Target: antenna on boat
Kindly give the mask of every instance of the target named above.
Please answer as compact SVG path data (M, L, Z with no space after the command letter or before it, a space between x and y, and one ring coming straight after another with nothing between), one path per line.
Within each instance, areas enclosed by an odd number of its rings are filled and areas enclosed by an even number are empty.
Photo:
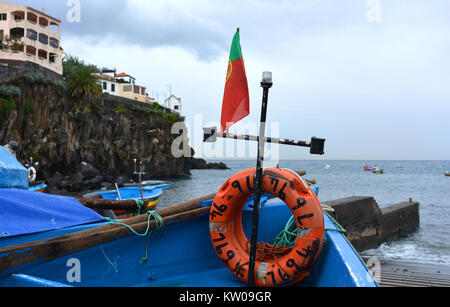
M310 154L323 155L324 151L325 139L314 137L309 142L265 137L265 136L269 89L273 86L272 76L272 72L264 72L261 83L263 90L262 106L260 128L259 136L239 135L228 133L218 133L217 127L204 128L204 142L216 142L218 137L232 139L254 141L258 141L258 148L256 172L255 179L255 192L253 210L250 258L249 265L248 282L250 287L254 287L255 273L256 251L257 248L260 202L262 191L263 174L264 152L265 143L274 143L286 145L305 147L310 148Z
M143 172L143 163L142 161L138 162L140 163L140 169L138 173L137 170L136 166L137 162L137 159L134 159L134 174L137 175L138 175L140 188L140 192L142 201L144 201L143 191L142 182L142 175L144 175L147 173Z

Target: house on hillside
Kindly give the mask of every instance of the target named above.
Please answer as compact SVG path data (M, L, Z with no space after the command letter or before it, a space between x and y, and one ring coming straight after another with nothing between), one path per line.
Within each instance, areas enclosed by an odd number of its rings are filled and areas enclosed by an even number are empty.
M61 21L47 14L43 11L37 10L28 6L0 1L0 63L13 66L21 66L26 62L31 62L39 65L60 75L63 75L62 55L64 50L60 47L61 25ZM15 41L11 45L7 42L12 39Z
M119 96L119 91L120 83L116 80L114 76L115 72L113 71L104 71L101 73L94 73L94 74L100 82L102 88L102 92L105 94Z
M99 80L101 84L102 88L104 94L108 94L146 103L153 103L154 99L150 98L147 92L146 87L142 86L136 85L136 79L130 75L123 73L116 74L116 71L110 70L103 70L102 73L96 73L94 74Z
M169 109L173 112L181 114L182 103L180 98L175 97L177 96L171 95L170 97L165 100L165 107Z

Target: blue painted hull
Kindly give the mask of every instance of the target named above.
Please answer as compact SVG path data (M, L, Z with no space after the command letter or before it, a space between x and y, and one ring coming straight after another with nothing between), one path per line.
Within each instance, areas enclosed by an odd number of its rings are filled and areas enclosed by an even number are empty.
M0 145L0 188L9 188L24 189L28 189L29 185L29 171L24 167L7 151Z
M42 192L47 188L47 185L45 184L38 184L40 185L36 185L28 188L29 191Z
M101 286L111 287L122 286L169 287L241 287L246 286L229 271L217 257L210 241L208 213L204 213L195 219L181 223L168 223L162 233L153 232L150 237L148 249L148 260L140 265L140 261L145 254L147 238L135 236L122 239L76 253L72 255L48 262L41 260L15 269L0 275L0 286L31 286L35 287L64 286L94 287ZM327 230L326 244L312 275L303 286L372 287L377 286L359 256L341 233ZM281 203L264 205L261 210L260 231L260 241L270 242L283 229L291 214L287 206ZM62 235L102 225L102 222L18 237L0 239L0 248ZM249 237L251 224L251 211L245 209L243 215L243 224ZM72 281L72 269L73 258L80 264L80 280ZM325 216L326 228L337 228L334 224Z
M164 189L170 188L170 185L166 184L161 184L163 185L149 186L143 187L142 191L144 199L152 199L159 198L162 194ZM121 199L141 199L140 187L127 187L125 188L119 188L119 191ZM97 193L101 194L104 199L118 200L119 198L117 191L114 190L110 191L98 191Z

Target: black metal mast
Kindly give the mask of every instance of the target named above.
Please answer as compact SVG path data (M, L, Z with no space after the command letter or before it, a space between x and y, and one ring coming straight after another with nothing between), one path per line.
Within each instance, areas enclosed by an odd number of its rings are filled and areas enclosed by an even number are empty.
M248 283L250 287L254 287L256 253L258 237L259 215L261 192L262 194L263 168L264 158L266 121L267 115L268 98L269 90L273 85L271 72L264 72L261 84L263 91L262 106L260 128L258 143L258 150L255 183L255 191L253 211L252 229L251 242L250 257L248 279Z

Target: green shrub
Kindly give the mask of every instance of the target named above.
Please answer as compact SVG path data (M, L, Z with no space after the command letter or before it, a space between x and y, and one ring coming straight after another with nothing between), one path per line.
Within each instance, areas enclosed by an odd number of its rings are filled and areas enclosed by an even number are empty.
M24 116L23 121L24 125L27 125L29 122L30 118L29 118L31 110L31 105L29 99L26 99L24 107Z
M126 112L129 110L120 103L118 103L118 104L113 110L114 112L121 113Z
M0 97L0 117L3 118L7 117L12 110L14 109L15 105L15 103L13 99L11 98L6 98ZM2 121L2 126L5 126L6 125L6 121L4 125Z
M3 98L15 98L20 96L21 94L21 89L15 86L0 86L0 97Z

